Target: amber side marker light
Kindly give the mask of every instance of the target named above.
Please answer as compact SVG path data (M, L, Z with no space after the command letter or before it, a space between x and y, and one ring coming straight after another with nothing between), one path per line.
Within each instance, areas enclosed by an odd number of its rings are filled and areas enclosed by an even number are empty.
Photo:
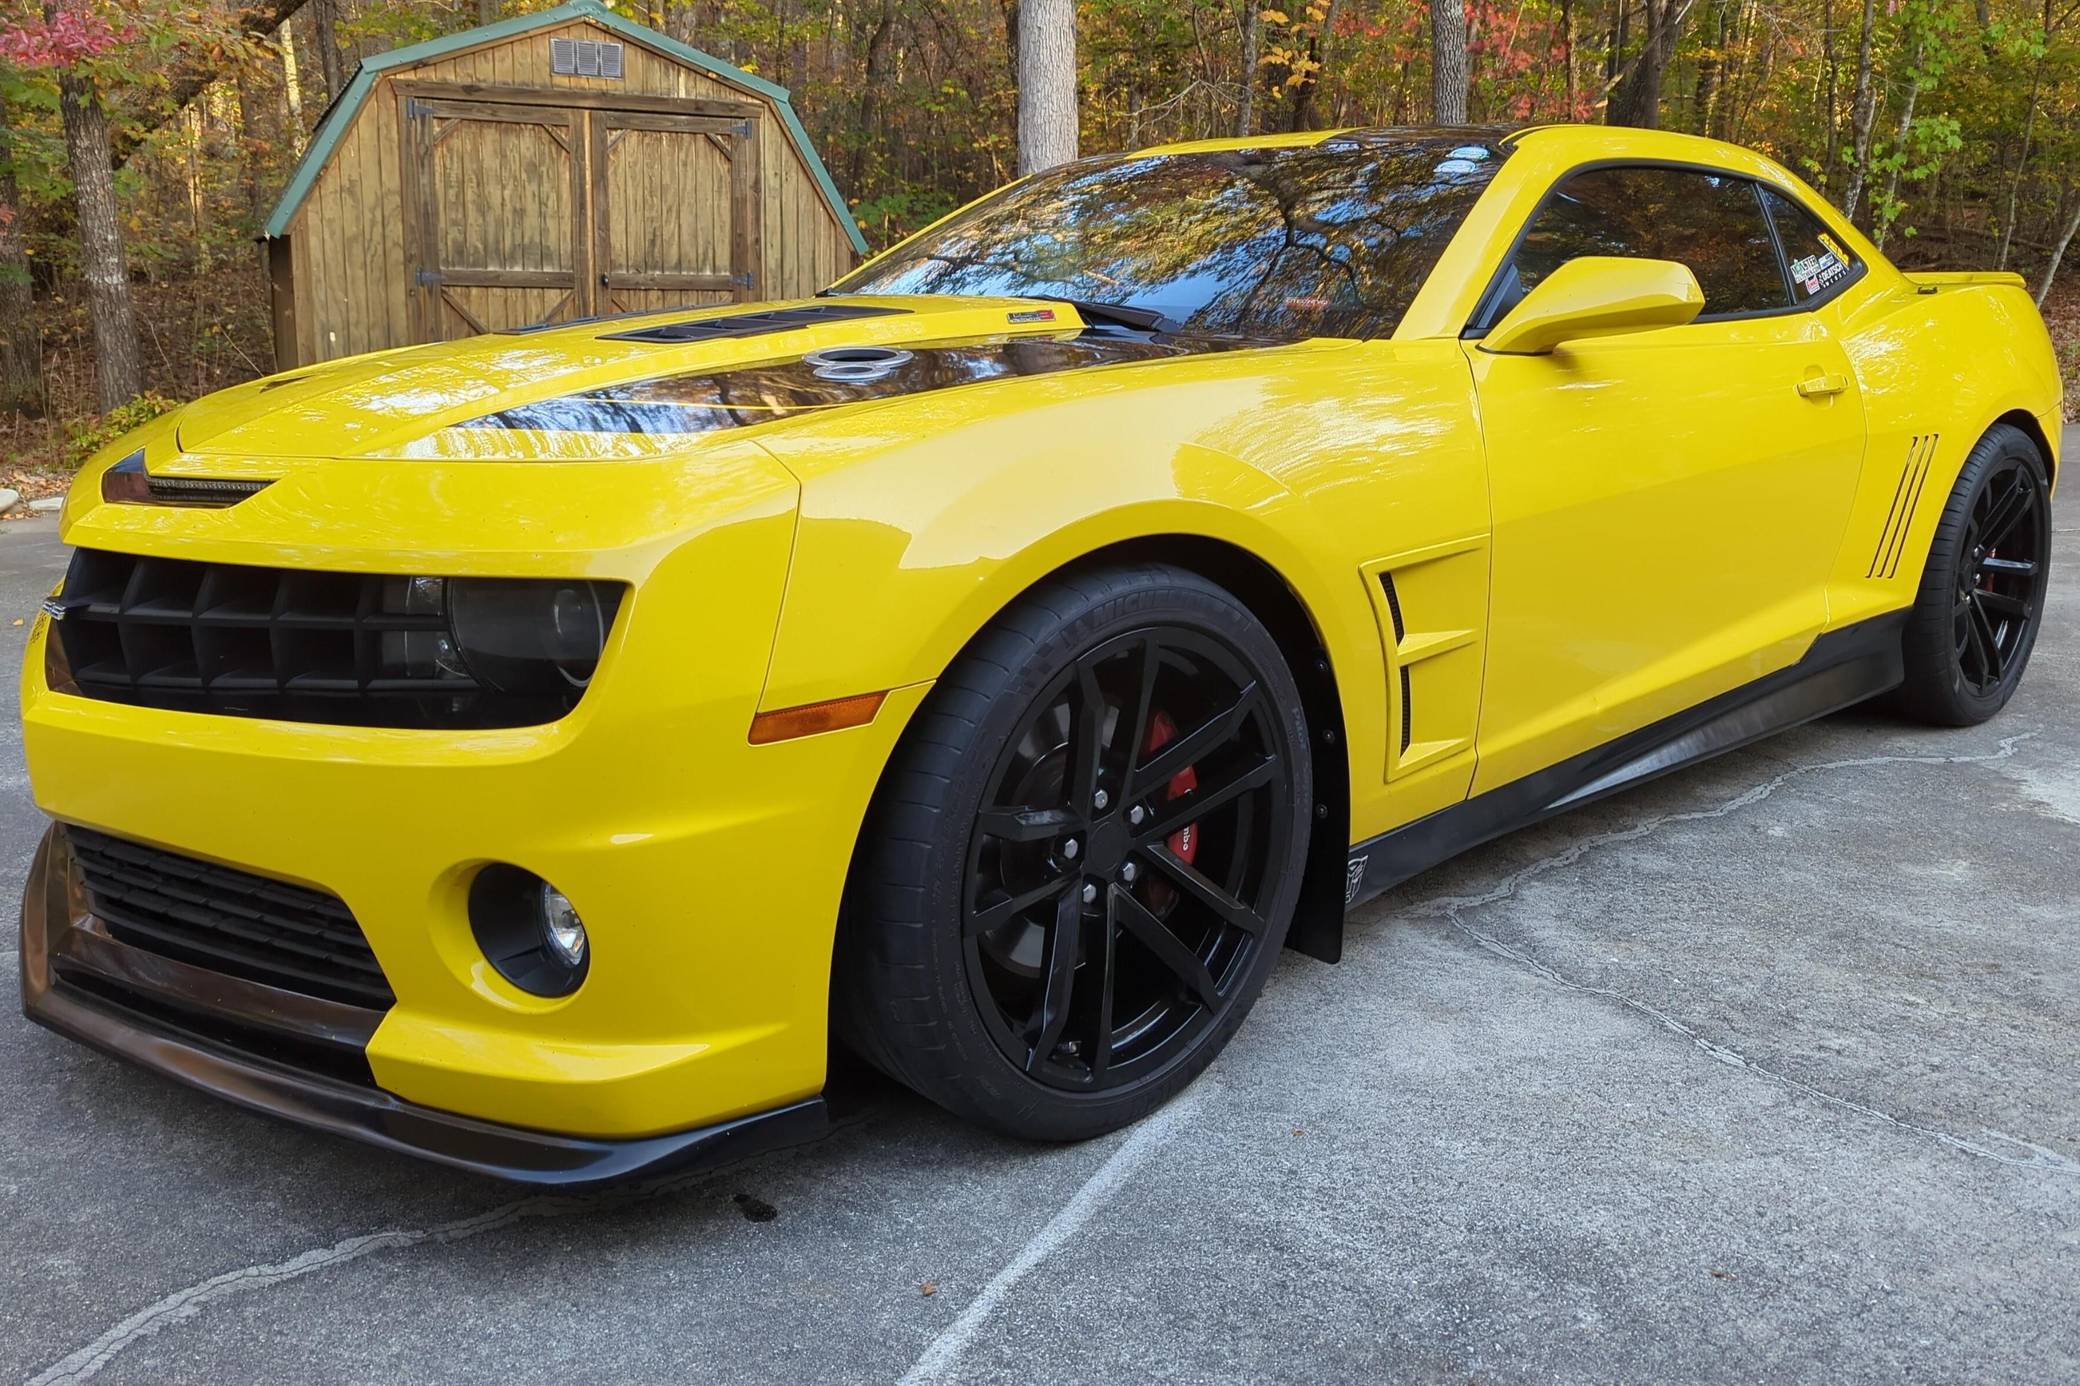
M863 725L872 721L886 697L886 692L876 692L761 713L755 716L749 731L750 744L766 744Z

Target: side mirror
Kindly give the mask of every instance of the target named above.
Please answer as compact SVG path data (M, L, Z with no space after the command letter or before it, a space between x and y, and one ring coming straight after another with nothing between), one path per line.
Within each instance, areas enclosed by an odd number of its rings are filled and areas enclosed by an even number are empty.
M1544 354L1565 342L1689 324L1705 306L1701 290L1690 268L1675 261L1610 257L1579 257L1562 264L1534 288L1478 343L1483 351L1500 354Z

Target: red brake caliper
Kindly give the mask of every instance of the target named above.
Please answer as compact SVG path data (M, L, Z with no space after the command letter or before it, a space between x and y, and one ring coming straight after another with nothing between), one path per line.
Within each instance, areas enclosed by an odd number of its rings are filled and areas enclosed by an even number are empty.
M1144 755L1153 754L1174 739L1178 732L1175 722L1166 712L1159 709L1152 713L1147 743L1142 750ZM1171 853L1188 864L1195 861L1198 840L1195 823L1186 823L1165 840ZM1164 801L1173 801L1197 788L1198 780L1195 766L1186 766L1173 775L1164 790ZM1159 912L1167 910L1177 899L1175 891L1167 882L1152 879L1148 885L1147 900L1150 907Z

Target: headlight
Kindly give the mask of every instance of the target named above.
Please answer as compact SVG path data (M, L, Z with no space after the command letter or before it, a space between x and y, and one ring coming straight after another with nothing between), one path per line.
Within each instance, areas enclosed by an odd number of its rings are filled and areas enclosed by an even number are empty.
M458 578L447 583L448 628L461 659L475 677L489 687L505 693L557 693L585 687L597 666L622 588L608 583Z

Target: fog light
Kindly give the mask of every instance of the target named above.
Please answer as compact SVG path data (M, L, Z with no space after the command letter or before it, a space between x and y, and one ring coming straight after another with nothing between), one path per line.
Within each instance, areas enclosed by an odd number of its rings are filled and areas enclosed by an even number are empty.
M570 900L542 877L508 864L491 864L479 871L469 889L468 911L473 934L485 957L507 981L529 993L550 997L569 995L583 982L589 965L588 933Z
M544 881L541 887L541 910L546 940L549 947L568 967L581 968L586 958L587 938L583 923L568 898Z

